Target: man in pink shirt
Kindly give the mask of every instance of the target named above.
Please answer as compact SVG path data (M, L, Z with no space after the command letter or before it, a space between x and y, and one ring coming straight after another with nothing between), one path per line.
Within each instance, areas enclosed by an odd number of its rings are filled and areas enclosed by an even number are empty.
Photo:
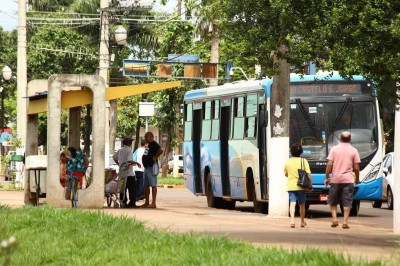
M340 137L341 143L331 149L327 158L326 176L324 183L326 187L330 184L328 203L330 205L332 216L332 223L331 227L338 227L337 212L337 204L342 203L344 212L344 216L342 228L349 229L348 220L352 204L354 188L354 183L359 183L359 175L360 167L359 169L360 157L358 151L350 145L351 139L351 134L347 131L343 131ZM354 171L355 177L352 175Z

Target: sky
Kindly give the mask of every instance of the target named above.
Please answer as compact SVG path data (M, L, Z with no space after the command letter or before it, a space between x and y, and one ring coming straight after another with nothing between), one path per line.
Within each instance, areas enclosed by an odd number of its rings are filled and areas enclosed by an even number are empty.
M18 14L17 9L18 11L18 5L17 0L0 0L1 4L0 5L0 26L6 31L12 31L12 30L17 28L18 20Z
M18 19L18 0L0 0L1 4L0 5L0 26L6 31L12 31L13 29L17 29ZM178 0L169 0L167 5L163 6L159 4L160 0L157 0L156 6L155 6L154 10L161 11L171 11L171 12L176 9L177 1Z

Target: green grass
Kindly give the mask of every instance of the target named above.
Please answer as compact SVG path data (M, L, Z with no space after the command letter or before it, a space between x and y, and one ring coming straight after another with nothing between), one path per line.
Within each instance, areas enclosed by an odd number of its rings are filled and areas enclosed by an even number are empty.
M313 250L288 252L280 249L256 247L244 242L234 241L221 237L201 236L193 234L176 234L154 230L145 229L144 223L125 217L114 217L98 212L90 212L73 209L56 209L48 206L36 207L27 206L20 209L11 209L0 205L0 239L8 239L13 235L17 240L17 245L11 254L11 265L177 265L350 265L381 265L380 261L369 263L359 260L352 260L327 252L320 252ZM4 262L6 256L0 257L0 264Z
M183 178L175 177L166 176L168 177L163 176L165 177L160 177L157 179L157 183L160 185L181 185L185 184L185 179L182 177Z

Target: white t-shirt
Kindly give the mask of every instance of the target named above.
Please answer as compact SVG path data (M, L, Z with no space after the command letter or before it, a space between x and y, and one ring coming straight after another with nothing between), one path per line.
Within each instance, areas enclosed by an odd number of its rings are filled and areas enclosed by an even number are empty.
M144 147L139 147L135 152L133 155L133 161L140 163L141 167L139 167L135 165L133 170L136 171L144 172L144 169L142 161L142 157L144 153L145 149Z

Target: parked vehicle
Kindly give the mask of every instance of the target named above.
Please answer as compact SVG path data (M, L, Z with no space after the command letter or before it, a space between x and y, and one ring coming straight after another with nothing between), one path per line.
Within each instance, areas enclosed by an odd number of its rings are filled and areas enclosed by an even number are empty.
M183 155L174 155L174 157L168 161L168 173L172 173L173 171L175 161L175 157L178 157L178 171L179 173L183 173Z
M394 158L394 154L395 153L391 152L387 154L386 154L380 167L379 174L379 175L383 176L383 181L382 200L376 200L372 202L372 206L375 208L379 208L381 207L383 202L387 202L388 208L388 209L393 210L394 196L393 198L394 184L394 174L393 170Z

